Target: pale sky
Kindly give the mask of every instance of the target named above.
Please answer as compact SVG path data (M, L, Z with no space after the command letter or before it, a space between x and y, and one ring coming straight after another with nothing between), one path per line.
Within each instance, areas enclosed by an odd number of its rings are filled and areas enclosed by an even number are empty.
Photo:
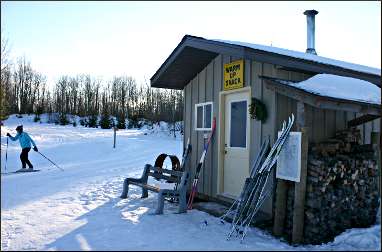
M107 80L115 76L127 75L133 77L140 83L148 81L186 34L212 39L230 40L267 45L304 52L306 48L306 16L302 13L308 9L314 9L320 12L316 17L316 52L321 56L377 68L381 68L381 1L304 2L298 1L294 2L222 1L146 2L148 1L96 2L13 2L1 1L1 21L2 35L9 39L10 55L13 60L23 55L30 61L34 69L47 76L50 84L57 80L63 74L73 75L84 73Z

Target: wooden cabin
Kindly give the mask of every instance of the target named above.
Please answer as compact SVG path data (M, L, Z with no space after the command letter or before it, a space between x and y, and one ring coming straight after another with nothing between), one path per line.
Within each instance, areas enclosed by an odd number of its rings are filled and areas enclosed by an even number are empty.
M292 113L298 118L291 131L300 131L302 127L307 129L308 145L333 137L337 131L345 129L351 124L359 128L362 136L362 142L366 144L371 142L371 132L380 132L380 97L379 104L362 101L349 100L340 96L328 97L294 87L291 83L299 83L320 74L324 74L362 80L369 85L376 86L380 94L381 70L327 58L310 53L299 52L273 47L240 42L208 39L186 35L152 77L151 82L152 87L184 90L184 144L190 139L192 151L188 168L194 173L202 153L206 139L211 129L213 118L216 118L216 131L209 148L198 184L198 197L207 200L230 203L239 195L245 179L249 174L251 167L263 141L268 137L274 143L282 123ZM255 101L260 101L266 108L267 116L264 120L252 119L249 107ZM260 211L271 219L274 218L275 193L265 203ZM325 84L335 86L334 82Z

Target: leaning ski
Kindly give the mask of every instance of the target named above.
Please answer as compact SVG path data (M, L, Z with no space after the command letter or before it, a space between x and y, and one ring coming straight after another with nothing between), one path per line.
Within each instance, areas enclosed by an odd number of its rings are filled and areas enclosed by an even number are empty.
M235 212L235 216L232 222L232 228L227 238L228 240L235 231L238 234L242 234L241 240L243 241L249 225L265 200L271 193L271 190L267 186L270 176L272 167L274 166L287 139L294 122L294 115L292 114L288 121L287 127L284 121L281 132L268 154L265 160L262 163L262 159L255 161L261 163L254 172L254 176L249 178L249 182L246 181L244 196L239 205L237 203L237 208Z
M180 167L181 171L184 171L185 169L186 162L188 161L190 154L192 150L192 147L190 143L190 138L188 138L186 146L183 152L182 159ZM178 190L177 189L179 185L180 181L176 183L174 187L174 190ZM175 202L178 201L178 198L171 198L170 200L171 202Z
M262 174L265 169L265 172L269 172L269 167L272 167L275 162L277 159L279 153L286 139L289 135L289 133L293 125L294 120L294 116L293 113L291 118L289 118L289 119L287 128L284 131L276 141L276 142L271 150L268 155L268 156L262 165L258 172L258 173ZM261 180L260 178L257 182L255 188L254 186L249 197L249 202L248 200L243 208L247 208L254 196L258 193L258 189L261 188Z
M251 170L250 177L246 179L242 190L239 197L237 198L225 214L220 217L221 221L223 222L225 218L232 214L233 216L233 220L235 220L237 216L238 211L241 207L242 203L246 201L247 192L250 190L251 178L253 179L258 167L262 160L263 160L268 148L269 144L269 138L267 138L262 144L262 145L258 154Z
M192 205L197 189L197 185L201 170L204 163L205 158L207 153L208 148L214 133L216 128L216 118L213 119L212 129L208 140L204 147L204 149L200 160L196 169L196 171L192 186L191 191L188 202L187 207L188 209L192 209Z
M189 137L187 141L186 148L184 150L182 157L181 166L181 170L184 170L185 169L185 165L188 159L190 153L192 149L190 142L190 138Z
M275 143L269 152L267 157L264 161L259 168L256 168L255 174L258 175L253 177L253 179L252 186L249 186L250 190L246 192L248 196L246 198L242 203L238 209L238 211L232 223L232 229L228 237L228 238L232 235L235 230L237 224L238 226L241 222L242 220L242 216L247 212L248 212L249 205L248 205L252 200L253 196L256 195L256 191L257 191L261 183L261 179L259 175L262 171L271 158L273 154L280 142L280 139L281 138L277 139ZM282 137L286 133L288 129L291 124L291 120L289 117L288 125L287 127L285 122L283 122L282 131Z

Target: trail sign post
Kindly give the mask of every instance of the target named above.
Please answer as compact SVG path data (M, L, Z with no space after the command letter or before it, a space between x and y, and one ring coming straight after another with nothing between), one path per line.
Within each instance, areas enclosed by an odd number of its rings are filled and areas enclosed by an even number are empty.
M114 141L113 148L117 147L116 146L116 131L119 129L115 126L113 127L114 131Z

